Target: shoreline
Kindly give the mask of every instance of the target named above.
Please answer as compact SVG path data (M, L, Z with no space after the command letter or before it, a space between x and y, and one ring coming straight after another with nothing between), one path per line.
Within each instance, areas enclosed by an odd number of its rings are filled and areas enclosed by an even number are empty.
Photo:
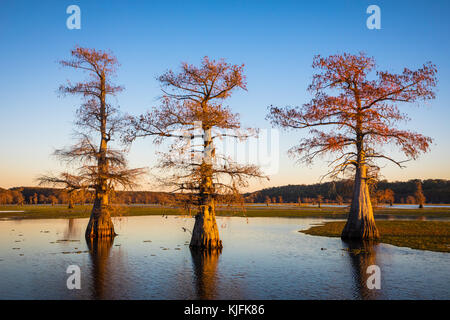
M440 252L450 252L450 208L444 208L404 209L376 208L374 214L381 236L380 242L402 247ZM216 212L216 217L269 218L297 218L331 220L335 221L322 221L320 225L313 225L310 229L298 231L313 236L339 237L348 215L348 208L292 206L273 205L275 206L246 207L244 212L240 210L231 210L227 207L219 207ZM71 209L66 206L25 205L23 206L0 206L0 221L51 219L73 219L90 218L92 205L78 205ZM156 206L141 206L134 205L115 207L111 215L113 218L140 216L174 216L189 217L186 211L180 208ZM191 217L195 216L195 210L193 210Z
M340 219L346 219L348 215L348 207L330 207L296 206L288 204L284 205L260 206L247 206L244 211L239 207L234 207L218 206L216 210L216 216L259 217L280 217L303 218ZM89 218L91 211L93 205L77 205L72 209L68 209L67 206L61 205L52 206L46 205L0 206L0 219L10 218L13 219L56 219L79 218ZM431 220L450 220L450 208L446 207L434 207L419 209L401 209L380 207L374 209L374 213L375 219L384 220L401 220L408 219ZM121 205L119 206L114 206L111 215L112 217L123 216L176 215L185 216L189 214L181 208L159 206L139 205ZM196 210L192 210L191 216L195 215Z
M393 220L391 221L377 221L376 224L380 232L380 239L373 243L383 243L393 245L399 247L407 247L412 249L448 253L450 252L450 221L405 221ZM331 237L340 237L345 221L328 221L323 224L318 226L311 226L309 229L297 231L312 236Z

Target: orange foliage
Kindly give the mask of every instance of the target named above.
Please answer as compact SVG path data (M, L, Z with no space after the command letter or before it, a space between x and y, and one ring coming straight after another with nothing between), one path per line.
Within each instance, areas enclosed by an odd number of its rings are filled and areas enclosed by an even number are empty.
M401 167L403 162L409 159L416 159L420 152L427 152L433 139L415 132L398 128L400 122L409 120L406 114L399 111L399 104L426 101L435 97L433 89L436 85L436 67L430 62L416 70L404 69L401 74L394 74L384 71L376 71L374 58L361 54L357 55L345 54L326 57L315 56L312 67L317 70L308 89L313 95L313 99L301 107L269 107L270 112L267 117L272 124L284 128L310 128L310 137L303 140L290 150L291 155L299 156L302 161L311 162L317 155L334 154L335 158L330 164L333 169L328 174L333 176L360 165L368 165L372 168L378 168L374 161L378 159L389 160ZM395 160L384 153L380 148L387 144L396 145L408 159L401 161ZM328 126L330 130L318 130L322 126ZM375 72L374 78L370 75Z

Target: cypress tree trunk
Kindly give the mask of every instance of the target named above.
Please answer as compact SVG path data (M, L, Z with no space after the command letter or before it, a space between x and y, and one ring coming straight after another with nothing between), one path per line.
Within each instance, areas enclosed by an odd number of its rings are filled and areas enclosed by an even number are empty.
M99 175L98 184L96 188L94 203L90 218L85 235L88 238L98 238L113 237L116 235L110 215L109 198L109 191L106 179L101 177L108 173L108 164L106 158L106 141L102 140L102 145L101 150L104 150L103 155L99 157L98 164Z
M68 205L68 209L73 209L74 208L73 203L72 197L70 196Z
M85 234L86 238L100 238L113 237L116 235L110 215L109 204L109 190L107 177L109 173L109 167L107 157L107 144L109 140L106 133L106 123L107 119L105 97L105 77L102 73L101 82L100 128L101 138L97 167L98 169L98 176L96 186L94 203L89 222Z
M201 206L200 211L195 217L195 222L191 240L190 245L191 248L208 249L222 249L222 242L219 237L219 233L217 225L215 216L214 203L213 204L209 206L207 205Z
M363 240L379 239L379 234L377 228L376 228L367 180L366 151L364 147L363 120L363 113L360 99L358 94L355 96L358 106L358 111L356 115L356 146L357 158L355 163L356 167L355 180L354 184L353 195L349 216L341 235L341 239L365 239Z
M367 169L366 165L362 164L356 168L355 181L353 195L349 216L346 224L342 232L341 237L343 239L379 239L379 234L376 227L367 182Z
M222 249L222 242L219 238L219 234L215 216L215 202L213 197L215 192L212 177L212 158L214 154L214 149L211 136L211 129L204 128L204 158L200 169L202 178L200 188L200 212L195 217L195 222L190 245L191 248L209 249Z
M110 214L107 195L96 195L96 196L88 225L85 234L86 238L103 238L112 237L116 236L113 223Z

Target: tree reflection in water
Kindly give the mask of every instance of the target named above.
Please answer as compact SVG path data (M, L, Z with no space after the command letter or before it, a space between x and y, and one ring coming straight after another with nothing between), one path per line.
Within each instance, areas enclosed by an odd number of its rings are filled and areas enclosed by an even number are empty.
M358 292L359 296L354 297L358 299L370 300L380 298L381 294L381 290L377 289L369 289L367 285L367 280L371 275L373 273L367 273L367 268L372 265L377 265L376 256L376 252L377 242L371 241L343 241L344 246L348 252L352 269L352 276L355 282L356 288L355 293Z
M206 250L190 249L193 263L195 285L196 289L197 299L215 299L217 295L217 268L220 254L222 249Z
M76 223L74 218L70 218L66 220L68 223L66 228L64 232L64 239L74 239L78 238L79 234L79 229Z
M98 238L86 238L87 245L89 249L89 254L91 259L92 269L92 289L92 299L106 299L105 295L109 293L106 288L108 280L108 262L110 255L111 250L114 241L114 237L96 239Z

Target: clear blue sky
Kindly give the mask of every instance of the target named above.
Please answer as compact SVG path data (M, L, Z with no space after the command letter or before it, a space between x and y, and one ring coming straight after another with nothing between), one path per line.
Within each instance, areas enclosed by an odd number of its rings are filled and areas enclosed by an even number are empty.
M381 171L388 180L404 180L412 178L450 178L450 125L450 97L448 89L450 84L450 19L450 1L381 1L377 0L309 1L95 1L18 1L1 0L0 5L0 37L2 45L0 52L0 187L36 185L34 180L39 174L62 169L60 163L49 156L54 149L70 144L75 111L80 101L76 98L59 98L56 93L58 86L74 76L73 72L60 68L56 61L69 57L70 50L76 45L112 50L122 64L118 72L117 83L125 85L126 91L117 97L122 110L134 114L139 114L153 105L160 91L155 77L169 68L176 69L183 60L197 65L203 56L223 58L232 63L245 63L249 91L236 93L228 103L235 111L241 113L242 124L267 129L270 125L264 120L267 105L299 105L308 101L310 97L305 90L312 76L311 62L315 54L326 55L345 52L356 53L362 51L375 57L380 68L399 73L403 67L415 68L429 60L437 65L439 82L436 99L424 107L404 106L413 120L405 126L435 138L431 152L402 170L389 164ZM315 183L327 170L325 161L319 161L311 167L296 165L286 154L287 149L307 132L280 133L280 171L262 186L252 184L252 190L265 186L288 184ZM130 161L132 166L153 166L155 148L148 139L139 141L131 148ZM66 25L66 7L76 3L81 9L81 30L67 30ZM381 30L366 29L366 9L371 3L381 7Z

